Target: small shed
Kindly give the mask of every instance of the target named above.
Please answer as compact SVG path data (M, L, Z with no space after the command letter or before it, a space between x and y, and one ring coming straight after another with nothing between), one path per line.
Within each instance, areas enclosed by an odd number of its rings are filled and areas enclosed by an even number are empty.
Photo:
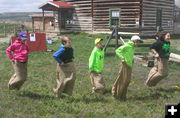
M32 17L32 24L33 32L42 32L43 30L43 15L41 14L34 14L29 16ZM52 13L51 14L49 13L44 15L45 31L48 31L55 30L55 21L54 17Z
M42 19L43 17L43 31L47 31L46 28L45 23L46 25L45 16L45 11L53 11L54 21L53 19L54 23L53 21L54 25L54 29L59 31L63 31L61 30L66 29L65 26L66 28L65 24L66 25L68 21L68 19L71 19L73 10L74 9L74 5L70 3L62 1L51 1L47 2L39 6L39 8L41 8L43 12Z
M119 27L140 28L151 28L151 30L143 30L139 32L143 35L152 35L158 30L156 29L160 29L174 33L174 21L173 23L174 9L175 4L174 0L53 0L55 1L50 1L45 3L39 6L41 7L38 8L42 9L44 15L44 11L53 11L58 17L57 16L58 27L60 31L64 29L65 30L77 31L98 32L107 32L111 31L111 27L118 25ZM132 31L135 32L137 31Z

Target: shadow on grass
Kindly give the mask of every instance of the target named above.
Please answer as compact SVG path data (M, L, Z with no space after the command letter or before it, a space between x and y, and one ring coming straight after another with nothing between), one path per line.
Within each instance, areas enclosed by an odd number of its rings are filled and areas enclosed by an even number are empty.
M111 96L112 89L110 88L105 88L104 93L103 91L103 95L110 94Z
M169 93L180 92L180 89L172 88L165 89L163 88L157 88L156 91Z
M108 99L107 101L102 94L98 94L94 95L93 94L91 95L84 95L77 101L82 102L83 102L87 104L92 103L100 102L101 103L108 103Z
M96 94L89 93L86 95L82 95L81 99L79 99L79 101L83 101L85 103L96 103L97 102L106 103L110 102L106 99L105 100L106 96L110 96L108 95L112 96L111 93L111 88L107 88L103 91L105 92L100 93L96 93Z
M54 99L54 96L45 95L41 95L33 92L27 91L23 91L22 94L17 94L22 97L27 97L33 99Z
M104 100L104 96L102 94L98 94L94 95L92 94L82 95L81 97L77 98L76 98L73 96L69 96L65 94L63 94L62 93L61 98L54 98L54 96L45 95L41 95L33 92L27 91L23 91L20 93L18 93L18 96L25 97L27 97L31 99L37 99L35 100L44 99L54 99L58 100L63 99L67 101L65 102L71 102L69 103L76 102L83 102L87 104L89 103L93 103L98 102L105 103L109 102L105 99Z
M151 92L147 92L146 95L144 95L145 93L142 95L141 93L141 96L135 96L127 98L130 100L138 100L145 101L152 100L156 100L160 98L169 99L169 98L173 98L174 97L173 93L176 92L180 92L180 89L170 88L167 89L163 88L159 88L155 89L154 90L152 89L148 90Z

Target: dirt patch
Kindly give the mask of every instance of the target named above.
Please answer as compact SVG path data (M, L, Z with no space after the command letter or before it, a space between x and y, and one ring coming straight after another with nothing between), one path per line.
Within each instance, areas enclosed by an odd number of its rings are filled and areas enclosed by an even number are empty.
M0 43L9 43L11 36L10 34L8 37L0 38Z

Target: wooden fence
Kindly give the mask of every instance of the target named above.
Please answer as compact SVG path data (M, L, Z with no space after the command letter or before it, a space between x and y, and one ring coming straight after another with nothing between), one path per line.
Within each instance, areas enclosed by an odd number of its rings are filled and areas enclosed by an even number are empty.
M15 33L22 30L22 25L20 24L16 24L4 23L0 23L0 37L5 37L11 34L17 34Z

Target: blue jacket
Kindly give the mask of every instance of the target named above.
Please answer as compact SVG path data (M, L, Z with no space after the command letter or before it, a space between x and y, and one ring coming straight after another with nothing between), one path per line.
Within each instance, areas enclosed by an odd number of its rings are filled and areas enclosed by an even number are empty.
M61 45L59 50L53 54L54 59L59 63L63 63L62 62L66 63L71 62L74 57L74 53L73 48L70 48L63 45Z

